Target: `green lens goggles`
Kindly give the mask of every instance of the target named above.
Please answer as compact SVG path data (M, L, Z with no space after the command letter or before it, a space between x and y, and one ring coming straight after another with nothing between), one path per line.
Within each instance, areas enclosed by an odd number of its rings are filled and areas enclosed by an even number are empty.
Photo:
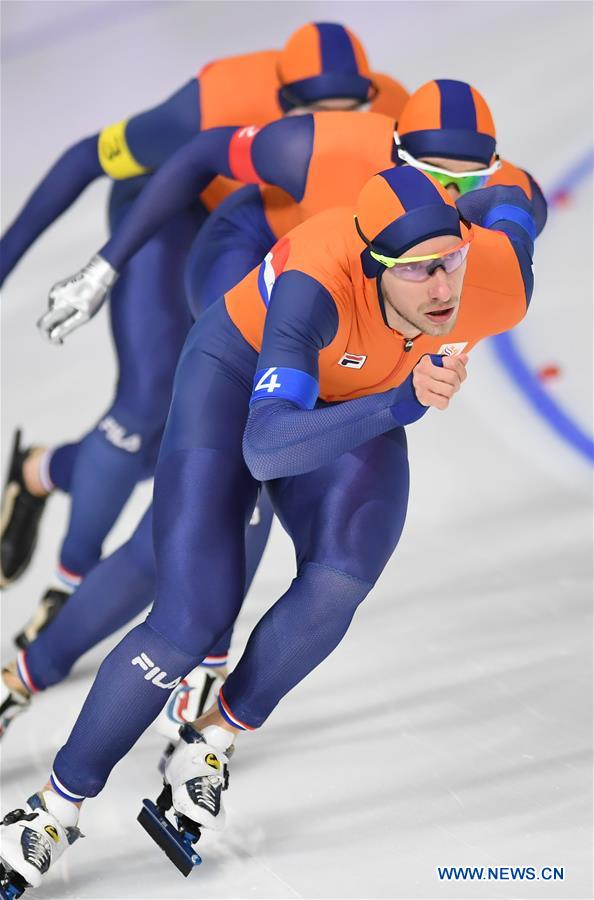
M475 175L470 173L467 177L463 177L459 174L454 176L453 173L444 174L443 172L433 171L428 168L427 172L447 189L450 185L454 185L461 194L483 187L486 183L489 177L488 175Z
M430 175L446 188L450 185L454 185L461 194L483 187L491 175L501 168L501 162L497 157L492 165L486 168L464 172L455 172L420 161L407 152L402 146L398 145L397 153L400 160Z

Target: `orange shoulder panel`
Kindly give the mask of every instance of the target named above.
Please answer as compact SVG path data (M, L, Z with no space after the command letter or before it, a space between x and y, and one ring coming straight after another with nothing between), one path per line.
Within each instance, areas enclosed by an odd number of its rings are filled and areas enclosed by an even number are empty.
M314 113L314 140L304 196L298 204L291 200L286 193L277 189L266 189L263 194L267 219L276 236L280 236L293 227L318 213L335 206L354 205L361 188L375 173L392 165L394 122L390 117L370 112L342 112L334 111Z
M277 99L278 86L277 65L279 54L276 50L254 53L221 59L205 66L198 74L200 89L201 129L233 125L264 125L283 114ZM201 200L208 210L212 211L228 196L244 185L235 180L220 176L215 178L201 195Z
M347 266L343 263L347 253L344 248L345 233L352 229L352 209L334 208L310 219L291 231L274 246L266 258L269 262L269 273L274 271L276 278L283 272L294 270L304 272L317 280L331 293L338 305L343 305L352 289ZM261 344L266 312L266 304L261 292L262 282L259 278L261 266L258 266L225 295L226 308L232 320L247 341L259 351Z
M532 199L532 190L530 180L525 172L507 161L501 160L502 164L500 169L490 176L485 186L489 187L498 185L509 186L518 186L523 190L529 199Z
M372 72L371 79L378 90L378 92L371 105L371 112L379 113L389 116L397 121L409 97L409 93L400 82L383 73Z
M263 51L255 53L221 59L205 67L198 76L200 89L201 129L231 125L262 125L282 115L282 110L278 103L277 93L279 85L277 71L278 51Z
M516 255L509 239L503 232L487 229L474 225L475 237L470 249L464 283L460 315L456 330L463 325L469 339L473 342L489 335L501 333L515 326L525 315L527 306L523 278Z

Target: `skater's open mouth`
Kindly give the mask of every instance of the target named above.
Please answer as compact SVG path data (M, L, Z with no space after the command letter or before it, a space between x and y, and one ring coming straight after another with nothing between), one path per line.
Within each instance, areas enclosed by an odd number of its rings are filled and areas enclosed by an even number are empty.
M445 321L450 318L454 311L454 307L448 307L450 308L434 310L426 313L431 318Z

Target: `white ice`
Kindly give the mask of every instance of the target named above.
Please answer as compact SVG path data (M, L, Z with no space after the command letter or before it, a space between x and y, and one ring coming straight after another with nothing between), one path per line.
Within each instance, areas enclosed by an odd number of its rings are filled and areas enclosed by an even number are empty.
M431 413L409 430L412 482L410 514L402 543L338 650L283 702L260 733L241 737L233 765L227 834L202 842L204 865L185 881L134 821L143 796L156 796L161 739L148 732L115 771L103 794L84 808L81 824L85 835L36 894L41 898L323 897L344 898L592 897L592 873L592 546L591 468L535 415L496 360L488 343L472 353L469 380L447 414ZM592 140L592 5L580 2L390 3L178 3L14 2L3 2L2 195L4 227L58 153L78 138L159 101L213 57L277 46L305 20L344 19L363 39L376 68L394 74L412 89L431 77L458 77L475 83L492 104L502 155L533 172L546 189L586 151ZM34 328L50 284L81 266L104 240L106 184L98 183L37 243L3 289L3 466L13 426L24 424L28 440L56 442L82 434L107 405L115 373L105 314L58 349L43 344ZM520 347L534 369L555 363L561 375L546 388L592 434L592 183L586 180L564 208L554 212L536 253L536 288L531 312L517 333ZM66 737L109 641L83 659L68 682L35 699L34 709L14 725L3 747L2 811L10 810L44 783L55 752ZM55 498L44 522L39 551L27 576L2 598L3 659L12 658L12 639L47 584L68 511L65 499ZM293 577L289 540L277 527L234 637L236 659L254 623ZM436 865L564 866L564 882L439 882ZM146 485L134 497L108 544L113 548L129 533L149 497Z

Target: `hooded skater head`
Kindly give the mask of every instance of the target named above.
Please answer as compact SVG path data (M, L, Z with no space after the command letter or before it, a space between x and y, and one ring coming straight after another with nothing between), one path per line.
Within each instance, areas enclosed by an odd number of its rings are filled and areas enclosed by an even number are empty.
M372 98L374 90L366 54L360 41L349 29L338 23L318 23L303 25L290 37L281 53L278 68L278 74L280 83L279 100L284 111L289 114L308 108L309 112L318 109L355 109Z
M403 334L410 335L421 333L432 335L448 334L456 323L466 264L466 258L473 235L472 228L462 220L453 200L442 185L414 167L404 166L385 170L371 178L361 191L356 204L355 226L366 247L362 253L363 271L369 277L378 276L389 326Z
M396 137L399 162L425 170L446 187L454 197L483 186L500 165L496 152L496 133L493 118L485 100L476 88L465 82L447 79L429 81L410 96L398 121Z

